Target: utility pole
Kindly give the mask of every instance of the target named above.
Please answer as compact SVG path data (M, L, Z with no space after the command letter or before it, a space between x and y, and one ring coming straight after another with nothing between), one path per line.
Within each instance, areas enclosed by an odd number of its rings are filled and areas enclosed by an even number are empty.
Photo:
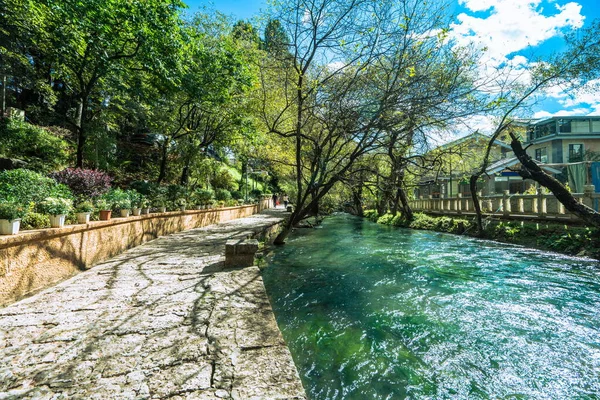
M4 117L6 114L6 85L7 79L5 74L3 74L2 77L2 110L1 108L2 115L0 116Z

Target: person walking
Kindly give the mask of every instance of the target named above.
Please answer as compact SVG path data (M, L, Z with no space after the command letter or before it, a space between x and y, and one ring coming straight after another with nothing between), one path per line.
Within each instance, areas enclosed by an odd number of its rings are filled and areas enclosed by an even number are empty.
M277 206L278 196L276 192L272 197L273 201L273 207L276 208Z
M284 204L284 208L287 209L288 204L289 200L288 194L284 193L282 199Z

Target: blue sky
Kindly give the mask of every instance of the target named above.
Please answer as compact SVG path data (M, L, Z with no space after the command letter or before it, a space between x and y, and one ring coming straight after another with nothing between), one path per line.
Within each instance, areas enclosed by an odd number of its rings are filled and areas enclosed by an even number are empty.
M525 67L537 57L561 48L561 35L570 29L586 26L593 20L600 17L600 0L453 0L455 18L452 30L455 39L461 42L473 42L487 49L486 67L491 68L501 65L511 65L516 68ZM600 115L600 92L593 90L576 94L563 92L560 88L553 88L544 97L543 101L532 109L531 116L540 118L558 115ZM220 11L237 19L251 19L267 8L266 0L185 0L192 12L203 6ZM474 122L474 127L486 132L492 124L483 118Z

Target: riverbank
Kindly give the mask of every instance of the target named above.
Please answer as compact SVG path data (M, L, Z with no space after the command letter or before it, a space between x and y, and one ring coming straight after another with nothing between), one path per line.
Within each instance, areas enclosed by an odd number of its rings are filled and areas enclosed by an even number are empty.
M291 356L279 330L258 267L224 268L224 253L226 240L262 236L283 220L285 213L281 210L266 210L261 214L165 236L141 245L26 299L0 309L0 398L170 399L259 398L305 399L304 390Z
M505 243L520 245L527 247L569 255L587 257L600 260L600 232L591 228L554 223L541 223L518 221L487 220L484 238ZM431 216L423 213L416 213L414 220L407 224L400 215L394 216L388 213L378 218L376 210L365 210L364 217L380 224L423 230L429 230L476 237L476 228L472 221L464 218Z

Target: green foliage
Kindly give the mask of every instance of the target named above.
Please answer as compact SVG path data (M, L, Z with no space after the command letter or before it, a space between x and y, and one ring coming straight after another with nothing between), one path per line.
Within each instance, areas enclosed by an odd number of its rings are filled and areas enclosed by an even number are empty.
M232 191L231 194L232 198L236 200L243 199L244 197L243 193L240 191L239 191L235 190L237 191Z
M21 222L21 230L36 229L42 229L50 227L50 220L49 215L44 214L35 212L29 212L24 217Z
M101 210L104 207L108 207L114 211L127 210L131 208L131 195L130 191L126 191L119 188L113 188L108 192L104 194L101 198L102 202L99 202L98 206Z
M65 215L73 210L73 202L71 199L59 198L48 197L38 205L38 211L50 215Z
M378 218L376 222L379 224L387 225L391 225L391 224L392 219L393 221L394 215L388 213Z
M69 146L66 140L55 135L47 130L17 119L0 119L0 156L4 157L21 159L27 163L27 168L33 170L46 173L58 169L68 163L69 157Z
M231 193L226 189L220 188L215 191L215 196L216 200L225 202L231 199L232 198Z
M75 209L76 212L85 213L89 212L93 212L95 209L93 203L89 201L85 201L78 204L77 205Z
M24 169L18 169L0 172L0 199L12 199L23 205L31 203L41 203L46 197L63 198L72 198L71 192L67 186L58 183L54 180L44 176L36 172Z
M237 185L236 186L236 181L234 177L231 172L227 168L223 168L214 176L211 182L212 186L218 189L226 189L227 191L231 191L235 189Z
M377 210L371 209L367 210L366 209L363 213L364 217L373 222L377 222L378 216Z
M192 197L196 204L202 205L206 204L210 201L213 196L214 192L212 190L208 189L196 189L194 192Z
M27 215L28 211L27 207L13 200L14 201L0 201L0 219L5 219L11 221L17 219L22 219Z

